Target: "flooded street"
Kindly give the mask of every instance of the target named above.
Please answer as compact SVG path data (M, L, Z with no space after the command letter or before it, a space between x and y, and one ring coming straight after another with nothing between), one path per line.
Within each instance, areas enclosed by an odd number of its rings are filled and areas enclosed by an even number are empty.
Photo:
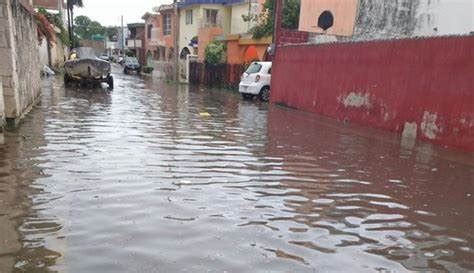
M178 86L122 74L116 66L115 90L65 88L59 79L44 80L41 101L24 120L18 131L6 133L6 145L0 147L0 272L408 272L413 271L448 272L466 272L474 270L474 156L447 150L427 144L402 142L392 134L342 123L310 114L252 101L242 101L237 94L227 91Z

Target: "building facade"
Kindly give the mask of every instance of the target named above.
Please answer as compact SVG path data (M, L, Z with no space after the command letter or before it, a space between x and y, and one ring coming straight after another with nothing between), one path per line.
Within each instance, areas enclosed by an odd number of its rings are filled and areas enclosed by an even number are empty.
M232 63L245 63L244 56L247 49L252 46L251 51L260 52L259 57L255 56L256 59L263 59L265 51L269 44L269 38L258 41L253 41L248 33L251 28L255 25L255 21L246 21L243 17L253 17L258 15L261 11L264 0L221 0L217 1L213 0L185 0L180 2L179 21L180 19L180 35L179 39L180 51L180 55L183 59L187 54L193 54L198 56L198 61L203 62L205 49L208 43L217 39L227 44L227 62Z
M125 44L126 48L136 57L141 65L145 65L145 47L144 49L145 41L145 23L133 23L127 25L129 32L129 37L126 39Z
M176 34L175 27L176 22L174 10L175 5L162 5L153 9L154 13L147 13L142 17L145 21L145 40L146 62L148 66L154 66L154 61L165 62L172 62L175 50L175 38Z

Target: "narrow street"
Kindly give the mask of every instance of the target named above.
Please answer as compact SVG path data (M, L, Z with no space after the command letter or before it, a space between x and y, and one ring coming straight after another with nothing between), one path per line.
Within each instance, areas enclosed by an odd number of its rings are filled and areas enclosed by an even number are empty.
M0 211L0 240L9 251L0 255L0 268L11 263L17 272L334 272L376 272L440 271L467 272L474 269L474 156L423 143L401 143L396 135L320 117L316 115L253 101L243 101L237 93L155 82L148 78L123 74L119 66L114 65L115 90L111 91L104 88L91 89L65 88L60 77L43 80L41 101L24 120L18 131L6 133L6 145L0 147L0 199L7 211Z

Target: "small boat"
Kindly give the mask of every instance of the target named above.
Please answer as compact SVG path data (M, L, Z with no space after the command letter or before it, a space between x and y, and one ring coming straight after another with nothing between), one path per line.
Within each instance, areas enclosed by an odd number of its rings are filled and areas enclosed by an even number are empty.
M93 49L89 47L81 47L71 50L70 59L65 62L65 72L64 79L66 86L72 82L89 83L99 83L104 82L108 84L110 89L113 89L114 83L111 74L111 67L110 62L101 59L97 57Z

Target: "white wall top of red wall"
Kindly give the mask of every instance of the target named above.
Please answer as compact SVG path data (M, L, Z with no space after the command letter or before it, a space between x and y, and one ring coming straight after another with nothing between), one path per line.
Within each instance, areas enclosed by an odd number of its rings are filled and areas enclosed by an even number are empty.
M353 24L354 27L353 36L347 36L339 35L330 29L326 32L332 34L316 33L311 35L309 42L315 43L338 42L361 41L412 38L419 37L446 36L451 35L472 35L474 32L474 0L402 0L398 1L388 0L371 1L369 0L359 0L358 5L356 18ZM304 18L308 14L314 17L314 22L318 22L318 13L305 6L305 1L302 1L301 13ZM338 17L334 13L334 22L348 19ZM300 26L301 30L307 31L308 27ZM322 6L332 1L321 1ZM314 10L325 10L325 7L318 7ZM311 6L316 6L311 1ZM345 0L333 0L336 2ZM341 13L339 9L337 12Z

